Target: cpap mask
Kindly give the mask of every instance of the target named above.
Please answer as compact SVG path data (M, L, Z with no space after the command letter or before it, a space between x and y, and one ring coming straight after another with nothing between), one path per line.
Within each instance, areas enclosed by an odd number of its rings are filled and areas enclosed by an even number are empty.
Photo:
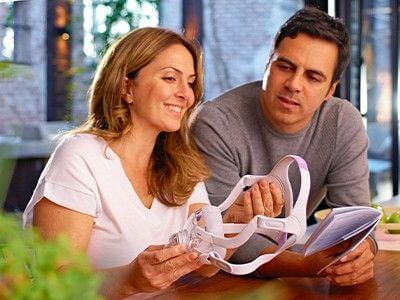
M224 202L218 206L207 205L190 216L184 226L183 230L171 235L167 244L169 246L180 244L185 244L188 250L196 251L205 264L212 264L226 272L237 275L249 274L262 265L270 261L286 249L294 245L304 234L306 230L306 208L310 187L310 178L306 162L300 156L288 155L279 161L270 173L264 176L257 176L247 175L241 178ZM254 216L248 224L223 223L221 213L228 209L243 192L261 179L276 183L282 192L285 203L285 218L274 218L261 215ZM227 248L236 248L242 245L255 233L263 235L274 241L277 245L277 250L273 253L261 255L251 262L243 264L233 264L224 260ZM289 167L294 161L298 165L301 177L301 185L297 200L293 208L293 197L291 185L288 176ZM232 237L225 237L224 234L237 234Z

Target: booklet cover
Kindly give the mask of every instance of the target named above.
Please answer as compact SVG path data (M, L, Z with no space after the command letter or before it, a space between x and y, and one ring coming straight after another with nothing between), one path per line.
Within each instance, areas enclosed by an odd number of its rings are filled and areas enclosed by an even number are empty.
M331 247L346 240L351 239L351 245L346 251L339 255L327 265L319 271L319 273L331 265L339 260L355 248L368 236L378 223L383 212L374 208L362 206L352 206L350 207L346 207L334 208L330 213L317 227L308 239L302 250L303 254L307 256L320 251Z

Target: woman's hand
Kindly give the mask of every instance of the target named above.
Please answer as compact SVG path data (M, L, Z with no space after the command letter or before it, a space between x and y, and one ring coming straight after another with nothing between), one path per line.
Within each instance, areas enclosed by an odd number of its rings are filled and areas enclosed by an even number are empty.
M282 209L284 202L282 193L279 187L274 183L270 183L265 180L260 180L259 182L253 185L250 189L243 193L227 211L223 219L225 223L248 223L255 215L263 215L269 217L275 217L279 215Z
M162 245L150 246L137 256L137 257L132 263L132 272L129 280L131 285L135 288L136 292L150 292L167 288L174 282L181 277L197 269L203 265L198 258L198 254L195 252L186 252L186 247L183 245L179 245L166 248Z

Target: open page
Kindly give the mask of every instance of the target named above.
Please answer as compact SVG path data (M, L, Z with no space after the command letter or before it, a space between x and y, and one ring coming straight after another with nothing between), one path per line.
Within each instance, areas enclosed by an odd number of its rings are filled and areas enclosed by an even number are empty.
M351 239L351 245L345 252L338 256L328 265L323 268L320 272L330 265L337 261L351 251L365 239L375 227L379 221L382 212L376 209L369 207L354 206L348 207L334 208L331 212L317 227L311 235L303 247L302 251L304 255L309 255L331 247L345 240Z

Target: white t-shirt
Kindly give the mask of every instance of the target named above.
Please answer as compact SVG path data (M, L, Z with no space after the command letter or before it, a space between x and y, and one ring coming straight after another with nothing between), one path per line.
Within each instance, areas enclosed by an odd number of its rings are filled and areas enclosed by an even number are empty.
M154 199L151 208L147 208L142 204L125 173L118 157L106 143L104 139L90 134L79 134L62 141L50 158L40 177L37 185L23 215L23 226L32 225L33 211L34 205L44 197L61 206L89 215L95 219L87 251L90 260L93 266L100 269L125 265L131 262L136 256L150 245L165 244L170 235L182 229L188 215L189 205L197 203L209 204L208 196L203 182L197 184L192 194L183 206L169 207Z

